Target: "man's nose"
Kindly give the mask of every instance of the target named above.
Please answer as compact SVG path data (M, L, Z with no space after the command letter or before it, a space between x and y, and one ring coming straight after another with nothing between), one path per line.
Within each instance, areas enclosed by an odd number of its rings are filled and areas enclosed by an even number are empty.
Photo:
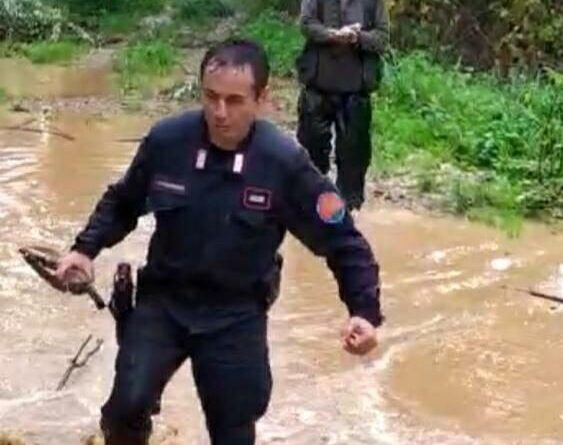
M219 119L225 119L227 116L227 109L226 104L224 100L218 100L216 104L215 111L215 117Z

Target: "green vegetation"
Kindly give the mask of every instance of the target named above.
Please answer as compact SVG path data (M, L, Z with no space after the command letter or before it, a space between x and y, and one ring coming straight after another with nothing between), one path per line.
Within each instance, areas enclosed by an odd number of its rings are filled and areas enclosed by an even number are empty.
M86 19L91 19L102 18L110 14L124 14L143 15L156 14L163 10L166 3L164 0L71 0L56 0L56 4L68 11L70 17L75 20L86 23Z
M132 43L119 52L115 58L115 66L119 76L119 83L123 92L129 93L139 90L146 90L154 80L171 75L179 60L179 51L166 41L160 40L151 40L150 42L142 41Z
M5 103L8 97L7 93L4 89L0 87L0 104Z
M18 55L17 49L16 51L12 44L11 46L8 42L1 42L0 40L0 58L5 58L14 57Z
M118 13L106 14L99 19L98 31L103 35L127 34L134 32L140 19L137 14L124 12L122 13Z
M560 70L563 57L563 4L556 0L422 0L390 0L395 46L402 52L389 60L381 89L374 97L374 128L375 140L373 172L380 177L405 175L419 194L434 197L449 211L497 226L513 235L519 233L522 217L563 217L563 75ZM98 39L118 34L129 42L115 55L115 71L128 108L136 111L143 103L142 94L158 86L177 70L180 51L175 44L182 28L187 26L194 37L206 33L220 19L238 12L246 13L236 35L261 41L269 54L273 73L280 76L293 77L295 59L305 43L295 20L300 0L20 0L0 0L0 57L24 55L37 63L64 63L83 53L88 46L75 43L80 34L71 24L76 24ZM7 95L0 90L0 103Z
M21 41L29 41L52 38L58 34L63 27L65 22L65 18L61 9L44 3L40 0L0 0L0 40Z
M69 18L94 33L103 36L111 36L117 34L125 35L134 32L143 18L152 15L157 15L161 13L168 1L162 0L91 0L87 1L79 0L59 0L59 3L64 5Z
M179 19L189 22L207 22L213 19L228 17L234 13L233 8L220 0L173 0L172 4L176 11L176 14Z
M514 220L516 216L540 216L548 212L557 217L563 216L563 97L560 86L548 80L515 79L507 83L500 83L491 76L463 73L455 68L445 68L432 62L424 54L410 54L389 66L386 78L375 102L375 129L377 144L374 167L379 174L395 174L399 171L409 170L417 177L419 192L445 192L449 198L447 205L455 212L489 220L490 208L500 209L506 220Z
M65 64L75 59L86 52L88 49L87 45L79 42L67 40L61 41L36 41L28 43L8 42L0 42L0 57L25 57L34 63L41 64Z
M287 13L294 15L298 13L301 0L238 0L239 7L252 16L260 13L266 10L274 10L274 11Z
M59 41L55 42L47 41L43 41L26 44L21 46L21 52L34 63L41 64L61 64L68 63L84 53L87 49L85 45L70 41Z
M562 67L563 55L563 2L556 0L392 0L388 2L394 27L394 46L401 50L423 49L443 59L453 61L461 60L463 64L480 69L496 69L501 75L506 76L514 69L535 71L542 65Z
M261 14L255 19L245 24L241 30L241 35L250 38L254 39L263 43L270 58L272 70L276 75L289 76L294 72L295 59L301 50L304 42L298 27L295 23L281 16L272 10L267 10Z

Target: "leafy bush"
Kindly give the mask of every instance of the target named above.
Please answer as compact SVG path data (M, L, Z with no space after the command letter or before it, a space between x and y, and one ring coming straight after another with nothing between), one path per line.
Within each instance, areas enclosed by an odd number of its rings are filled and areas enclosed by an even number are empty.
M555 0L392 0L389 2L392 18L392 22L395 26L394 45L402 49L422 49L454 59L460 58L465 64L484 69L498 68L502 74L507 74L513 65L537 69L546 64L561 64L563 57L563 2Z
M57 4L61 5L61 7L66 7L73 17L99 17L109 13L119 13L127 12L133 14L143 13L147 14L156 13L162 10L165 4L165 0L74 0L57 0Z
M298 13L301 0L239 0L239 6L243 8L247 12L252 15L258 14L266 10L272 10L280 12L285 12L293 15Z
M186 21L204 21L213 18L220 18L227 17L233 14L233 9L221 0L174 0L173 4L177 12L179 18Z
M27 41L50 38L58 35L65 21L65 17L63 13L60 9L46 5L39 0L0 0L0 39L20 41Z
M104 35L121 34L129 33L134 31L139 21L139 17L129 12L119 12L104 15L99 20L97 25L100 33Z
M548 210L555 215L563 213L563 98L560 87L550 81L515 79L508 83L500 83L491 76L465 73L433 63L421 53L403 57L389 67L389 71L375 104L375 131L377 141L375 167L381 171L397 169L410 159L414 153L422 152L436 159L436 165L447 163L455 165L463 171L486 173L486 181L481 179L475 184L462 183L451 195L457 212L466 213L472 208L491 206L531 215Z
M71 41L60 41L58 42L44 41L40 42L27 44L22 46L21 52L34 63L42 64L47 63L63 63L68 62L80 55L85 50L84 46Z
M299 29L297 25L286 18L271 10L267 10L254 19L245 24L240 33L245 37L253 39L262 43L267 51L273 72L279 75L288 76L293 74L295 59L303 47L304 41Z
M165 41L154 40L149 42L140 41L129 45L116 55L116 70L119 74L120 78L120 84L123 90L127 92L142 88L148 83L151 79L164 76L171 74L179 59L178 50Z

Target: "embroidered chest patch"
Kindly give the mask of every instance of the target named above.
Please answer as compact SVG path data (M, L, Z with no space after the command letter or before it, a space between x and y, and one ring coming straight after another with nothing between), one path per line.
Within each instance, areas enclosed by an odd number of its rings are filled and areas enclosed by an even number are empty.
M186 193L186 188L185 184L177 182L166 177L158 175L160 176L156 176L152 182L152 188L158 190L167 191L178 194L182 194L182 195Z
M262 210L269 210L271 207L272 193L270 190L251 187L247 187L244 191L243 202L244 207L249 209Z

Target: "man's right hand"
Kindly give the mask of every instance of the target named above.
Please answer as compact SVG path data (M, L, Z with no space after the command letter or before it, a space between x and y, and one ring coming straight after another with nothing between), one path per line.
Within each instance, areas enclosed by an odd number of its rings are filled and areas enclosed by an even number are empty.
M73 279L73 272L80 271L78 272L84 274L87 282L94 282L94 268L93 261L88 256L76 251L71 251L60 259L56 273L57 278L62 282L68 284Z
M334 30L331 34L332 40L337 43L344 44L354 44L358 41L358 36L357 32L352 29L353 28L345 27L338 30Z

